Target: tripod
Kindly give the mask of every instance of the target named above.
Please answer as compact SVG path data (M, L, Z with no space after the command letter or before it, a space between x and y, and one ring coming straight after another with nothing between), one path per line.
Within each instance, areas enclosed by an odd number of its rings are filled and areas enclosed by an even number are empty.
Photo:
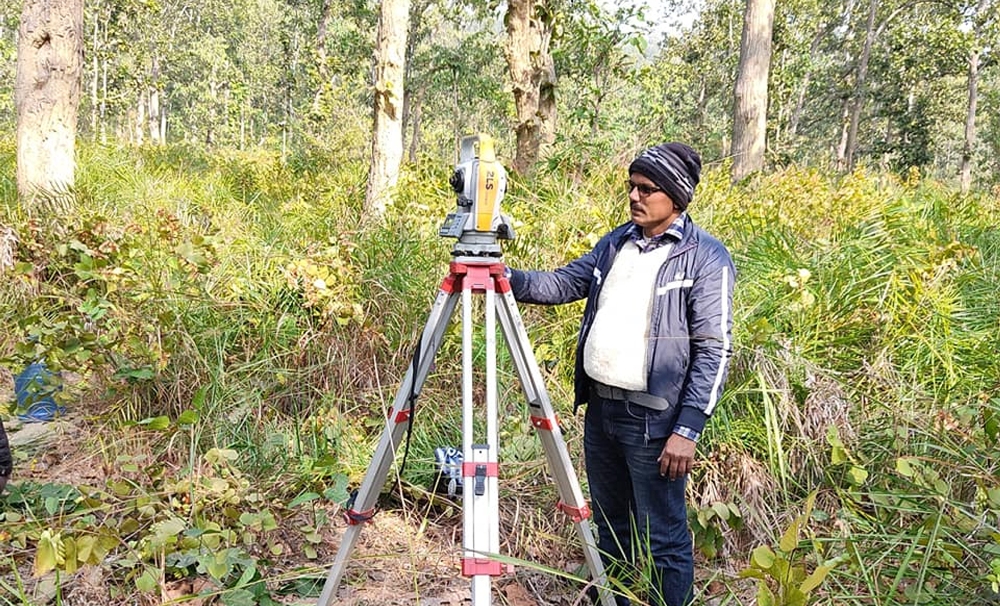
M575 525L593 583L597 586L602 606L615 606L589 524L590 510L583 497L508 280L504 276L505 267L488 235L484 246L474 242L466 248L456 244L456 256L434 302L416 352L399 389L383 433L365 477L345 515L348 524L317 605L331 605L363 525L374 516L374 505L404 433L412 419L413 405L422 388L458 302L462 300L462 350L463 460L462 469L463 543L462 574L471 578L472 606L491 606L491 578L503 573L502 563L490 557L499 553L499 483L496 366L496 323L497 317L524 390L532 424L541 441L551 473L556 482L560 498L557 508L567 514ZM473 329L472 298L475 293L485 297L485 437L474 438L473 366L472 343ZM466 233L463 239L466 243L477 235Z

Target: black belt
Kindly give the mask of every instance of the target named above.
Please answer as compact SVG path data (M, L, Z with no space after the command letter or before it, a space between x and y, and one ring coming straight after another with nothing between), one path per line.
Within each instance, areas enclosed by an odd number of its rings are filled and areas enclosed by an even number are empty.
M605 399L629 402L657 410L665 410L671 407L670 403L666 399L644 392L628 390L617 387L604 384L596 381L592 381L593 388L596 394Z

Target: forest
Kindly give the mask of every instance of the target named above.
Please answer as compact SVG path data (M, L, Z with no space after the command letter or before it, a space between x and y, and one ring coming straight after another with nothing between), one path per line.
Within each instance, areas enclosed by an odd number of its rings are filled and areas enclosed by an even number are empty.
M5 0L0 6L0 415L13 447L14 471L0 498L0 605L85 604L316 604L346 526L344 514L366 472L451 259L453 240L439 233L457 198L449 183L465 135L490 134L509 178L502 204L517 234L502 242L504 263L515 268L556 268L587 252L603 234L628 220L627 166L643 148L683 140L701 153L704 171L688 212L731 251L737 271L730 370L722 400L700 439L687 491L688 518L696 549L695 605L986 605L1000 602L1000 303L996 294L1000 273L1000 13L994 0L702 0L596 2L589 0L350 0ZM435 448L461 445L462 330L455 321L446 330L401 449L332 604L468 604L469 580L461 574L462 499L441 491ZM586 604L587 570L527 409L514 358L501 343L498 354L501 561L514 569L494 580L493 603L513 606ZM584 494L583 414L573 410L573 374L582 303L519 308ZM650 603L649 578L608 578L610 588L640 604ZM472 358L484 362L484 337L478 335ZM37 378L26 392L17 386L30 368Z

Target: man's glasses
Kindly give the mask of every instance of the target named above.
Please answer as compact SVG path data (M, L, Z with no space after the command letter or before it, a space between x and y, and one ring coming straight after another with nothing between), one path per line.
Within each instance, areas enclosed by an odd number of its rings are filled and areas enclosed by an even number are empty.
M644 198L649 196L655 193L663 191L663 190L654 186L640 183L636 183L628 179L626 182L628 194L634 189L638 189L639 195Z

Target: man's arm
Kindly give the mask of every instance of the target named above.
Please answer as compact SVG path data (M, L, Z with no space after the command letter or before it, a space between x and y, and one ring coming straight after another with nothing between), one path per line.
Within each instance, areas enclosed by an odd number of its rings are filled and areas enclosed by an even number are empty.
M669 437L658 460L661 475L675 480L692 471L697 440L720 398L728 369L728 361L731 354L732 299L735 271L727 252L725 256L704 275L697 277L689 295L688 319L691 342L691 360L685 385L680 398L681 409L674 431Z
M553 271L535 271L511 270L510 281L514 297L518 302L541 304L561 304L583 299L588 295L596 264L596 253L592 250L564 266Z
M706 268L706 272L696 277L689 296L688 317L691 357L687 376L679 403L681 408L676 425L700 434L721 398L728 370L728 363L732 353L732 304L735 274L734 266L726 251L722 249L722 253Z

